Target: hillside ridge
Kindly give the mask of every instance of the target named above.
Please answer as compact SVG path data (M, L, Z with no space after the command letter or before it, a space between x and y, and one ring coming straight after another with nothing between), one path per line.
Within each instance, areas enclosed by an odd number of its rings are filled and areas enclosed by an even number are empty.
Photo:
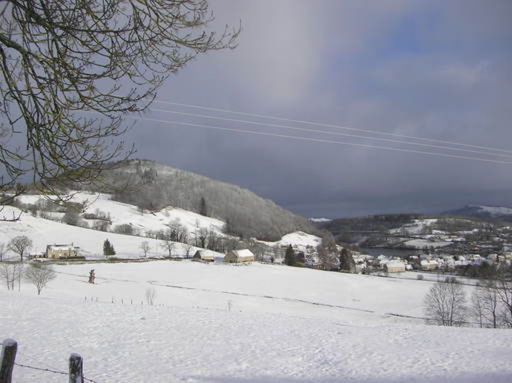
M157 210L170 206L180 208L222 220L226 222L226 232L246 238L255 237L259 239L272 240L280 239L285 234L296 231L315 233L316 229L308 219L297 215L279 206L272 201L261 197L251 191L232 184L187 171L182 170L150 160L133 159L114 164L104 173L104 177L115 190L111 197L115 200L132 204L142 209Z

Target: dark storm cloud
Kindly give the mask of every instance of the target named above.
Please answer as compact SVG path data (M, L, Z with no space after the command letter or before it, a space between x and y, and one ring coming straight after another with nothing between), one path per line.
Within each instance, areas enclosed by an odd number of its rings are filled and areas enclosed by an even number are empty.
M512 1L373 1L330 1L284 0L246 1L211 1L219 25L242 22L243 30L237 50L212 53L201 57L170 79L158 99L337 124L350 127L509 149L512 136L511 38ZM512 179L510 173L512 166L309 142L294 141L290 139L252 136L189 127L174 128L162 123L145 121L131 132L140 156L241 185L304 215L333 217L377 212L438 211L469 203L495 203L512 205ZM271 130L223 121L209 121L188 117L187 121L226 127ZM387 145L377 141L331 137L336 140ZM184 118L155 112L150 117L170 120ZM167 105L158 108L186 110ZM420 150L426 148L392 145ZM477 154L457 152L471 157Z

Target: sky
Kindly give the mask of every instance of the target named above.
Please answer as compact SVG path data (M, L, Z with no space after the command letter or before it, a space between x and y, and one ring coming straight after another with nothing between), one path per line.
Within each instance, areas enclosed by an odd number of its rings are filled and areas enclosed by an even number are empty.
M218 30L226 24L236 26L241 22L242 30L237 49L203 54L171 77L160 90L156 100L347 127L353 130L279 121L155 102L145 121L139 121L127 136L137 147L136 157L149 159L239 185L304 216L333 218L382 213L435 212L458 208L468 204L512 205L512 164L478 161L470 158L482 158L512 163L512 44L512 1L506 0L348 0L210 0L210 6L215 18L210 27ZM413 142L440 146L447 142L510 150L497 157L473 152L484 150L460 145L466 152L378 140L374 137L398 140L403 138L384 134L404 135L435 140ZM335 134L301 131L168 113L161 110L175 111L290 126L302 129L328 131ZM231 129L256 131L282 136L260 135L181 125L168 121L179 121ZM468 158L446 157L352 145L346 143L441 153ZM366 139L339 135L343 134L372 136ZM294 139L288 136L299 136L314 140ZM385 133L364 133L360 129Z

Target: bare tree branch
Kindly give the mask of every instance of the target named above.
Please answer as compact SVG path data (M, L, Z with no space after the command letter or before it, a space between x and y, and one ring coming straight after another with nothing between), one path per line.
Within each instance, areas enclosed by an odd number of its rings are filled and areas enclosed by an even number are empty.
M5 175L0 181L0 191L11 190L23 175L30 174L40 191L59 194L58 186L66 181L81 182L97 180L107 163L124 158L132 152L120 138L127 130L122 118L126 114L143 112L151 104L163 82L198 55L207 51L234 48L240 29L225 29L218 33L207 30L213 18L206 0L3 0L0 15L0 173Z

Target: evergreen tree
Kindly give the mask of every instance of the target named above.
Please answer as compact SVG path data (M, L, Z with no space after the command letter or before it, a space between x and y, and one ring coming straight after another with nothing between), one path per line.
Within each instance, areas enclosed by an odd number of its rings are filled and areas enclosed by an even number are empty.
M348 249L344 248L343 248L340 253L339 259L340 265L340 271L350 272L351 273L355 273L356 271L356 267L355 262L350 251Z
M201 197L200 206L200 214L204 216L208 216L208 211L206 202L204 197Z
M295 253L292 246L290 244L286 250L285 257L285 264L289 266L293 266L296 264L296 260Z
M116 253L113 246L109 241L107 238L104 242L103 247L103 252L105 256L111 256L116 254Z

